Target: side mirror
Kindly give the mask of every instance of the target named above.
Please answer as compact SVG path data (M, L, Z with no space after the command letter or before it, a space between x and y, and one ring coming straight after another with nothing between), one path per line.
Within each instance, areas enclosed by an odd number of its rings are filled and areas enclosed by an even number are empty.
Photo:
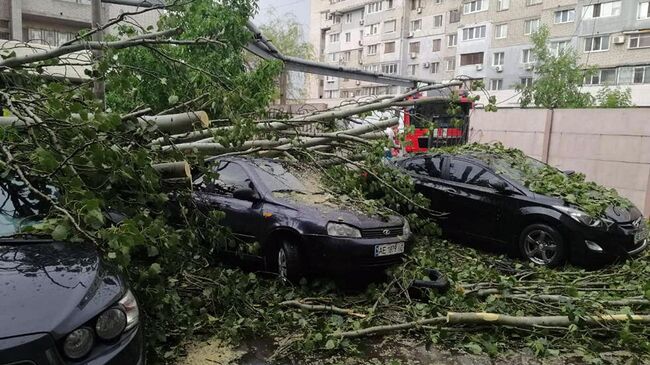
M506 193L508 190L508 185L505 181L501 180L490 181L490 186L500 193Z
M565 170L563 171L565 175L570 176L575 174L576 172L573 170Z
M248 201L254 201L258 199L254 190L250 188L238 188L240 189L236 189L233 193L233 197L236 199Z

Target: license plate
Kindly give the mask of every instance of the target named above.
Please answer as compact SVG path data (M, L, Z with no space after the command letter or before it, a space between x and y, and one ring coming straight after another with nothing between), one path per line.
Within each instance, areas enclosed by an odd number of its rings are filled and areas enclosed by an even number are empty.
M375 257L392 255L402 253L404 252L404 242L398 242L400 243L387 244L377 245L375 246L374 255Z
M648 230L646 229L636 233L634 237L634 243L636 244L642 241L648 237Z

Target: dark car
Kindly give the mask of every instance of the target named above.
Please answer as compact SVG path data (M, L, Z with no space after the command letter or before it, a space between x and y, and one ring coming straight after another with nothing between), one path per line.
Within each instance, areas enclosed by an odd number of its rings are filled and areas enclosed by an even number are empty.
M403 217L392 214L370 216L357 209L353 203L346 203L323 190L317 173L309 169L301 170L289 164L270 159L233 157L210 161L210 167L219 177L201 176L195 183L198 188L194 195L195 202L202 211L220 210L225 213L223 224L244 241L257 242L261 247L259 255L263 260L267 270L277 272L283 279L294 281L308 273L326 273L335 274L358 270L380 271L389 266L401 261L406 245L412 237L408 223Z
M434 209L449 212L448 218L440 221L443 232L505 245L537 265L559 266L569 259L578 264L590 266L603 264L619 257L631 256L641 253L647 246L648 232L644 218L637 208L609 207L604 217L592 217L559 198L537 194L524 186L524 173L500 157L478 158L472 155L427 154L408 157L394 162L414 178L417 190L429 198ZM549 166L529 157L526 164L535 172Z
M120 275L110 266L106 265L93 244L56 241L48 236L25 234L22 229L37 222L48 209L48 204L37 200L27 192L26 187L13 181L0 180L0 364L140 364L144 363L143 341L138 306L135 298Z

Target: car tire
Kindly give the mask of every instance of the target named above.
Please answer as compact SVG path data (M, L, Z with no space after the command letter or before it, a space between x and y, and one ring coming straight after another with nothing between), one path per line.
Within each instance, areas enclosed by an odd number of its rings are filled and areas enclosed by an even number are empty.
M282 281L297 284L303 275L302 268L302 264L299 251L297 245L287 240L284 240L279 244L274 256L276 272Z
M519 250L523 258L532 263L540 266L555 267L563 265L566 261L567 257L567 249L565 241L559 231L555 228L546 224L533 224L526 227L522 232L519 238Z

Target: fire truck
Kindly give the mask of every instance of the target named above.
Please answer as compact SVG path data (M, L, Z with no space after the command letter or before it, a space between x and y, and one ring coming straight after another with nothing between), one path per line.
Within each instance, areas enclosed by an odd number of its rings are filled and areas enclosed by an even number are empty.
M463 144L467 142L469 129L470 113L474 106L467 93L461 92L458 103L460 107L460 114L449 115L450 101L444 101L420 104L407 108L404 112L404 128L410 132L405 136L406 142L405 149L407 153L415 153L426 152L431 148L452 145ZM424 97L421 95L415 95L414 99ZM415 128L411 131L407 128L410 126ZM433 130L429 131L430 126L434 126Z

